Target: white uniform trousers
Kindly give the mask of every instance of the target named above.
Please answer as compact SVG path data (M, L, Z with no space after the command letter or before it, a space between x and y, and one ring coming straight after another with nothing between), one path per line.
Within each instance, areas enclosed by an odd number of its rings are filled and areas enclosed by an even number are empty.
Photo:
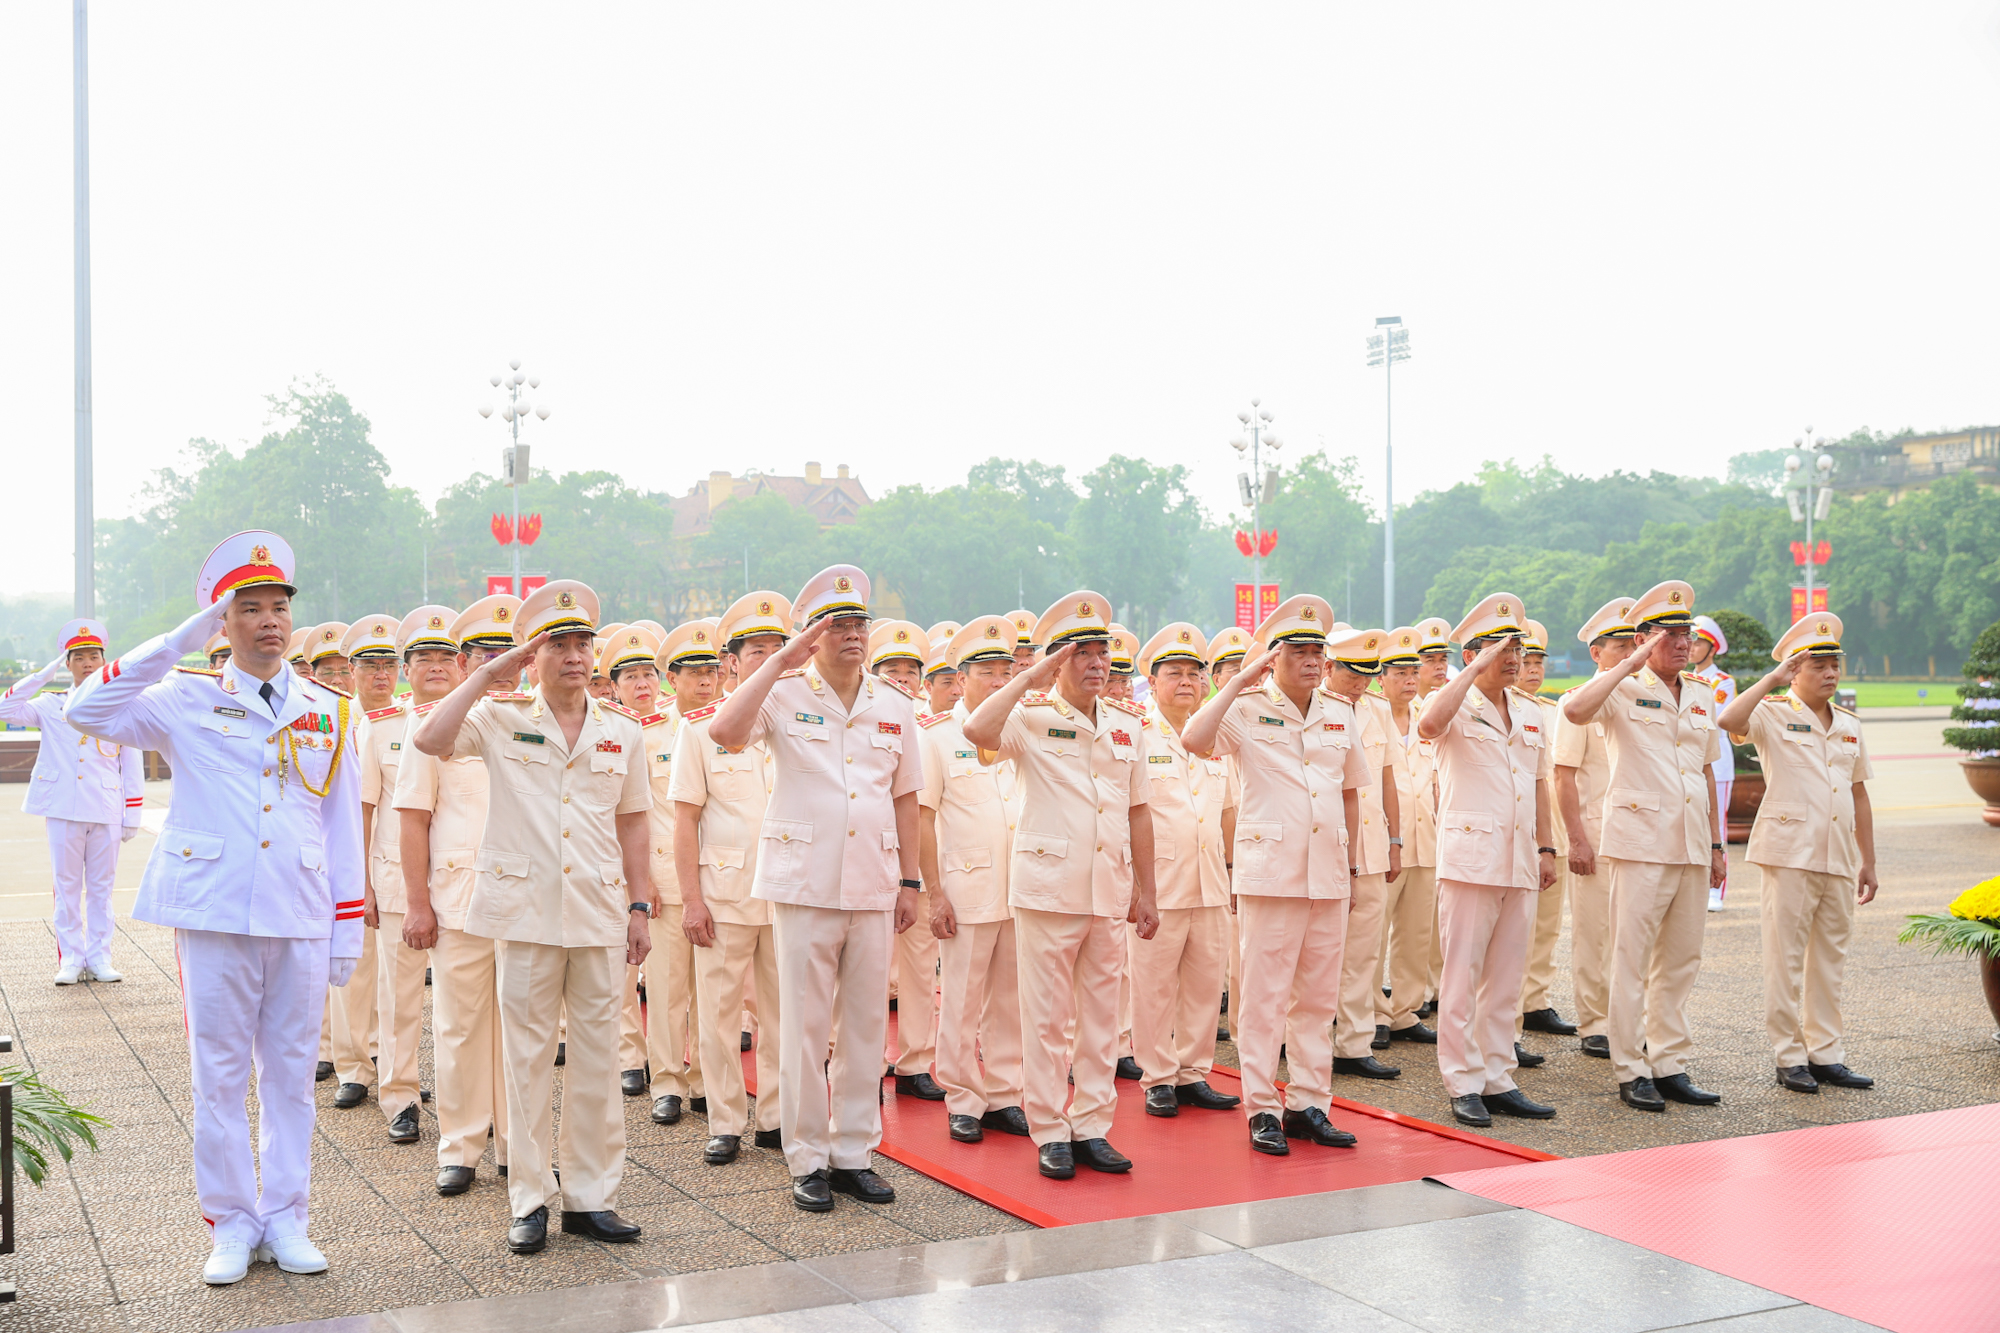
M378 1007L378 929L363 927L362 952L347 987L329 989L327 1007L330 1058L335 1065L337 1082L372 1087L378 1082L375 1060L379 1050Z
M1437 884L1435 868L1410 866L1388 885L1383 920L1383 950L1386 957L1390 995L1376 998L1376 1023L1398 1030L1418 1023L1417 1010L1423 1005L1432 985L1428 959L1437 925Z
M621 1070L643 1069L647 1061L645 1022L638 994L638 985L643 974L641 968L627 965L622 1000L618 1062ZM648 1005L652 1001L648 983Z
M1348 910L1348 900L1239 895L1238 924L1242 942L1242 997L1233 1006L1246 1116L1316 1107L1325 1112L1331 1103L1331 1024L1335 1016ZM1285 1047L1289 1079L1282 1101L1275 1085L1281 1045Z
M990 1110L1021 1106L1023 1090L1022 1042L1016 930L1013 919L972 924L959 923L954 937L937 941L941 964L942 1000L936 1050L936 1079L945 1088L947 1113L980 1117Z
M1226 992L1232 1009L1241 992L1241 955L1239 921L1235 910L1227 910L1220 923L1227 969ZM1228 1030L1233 1032L1234 1026L1220 1010L1218 1005L1218 1031Z
M1207 1080L1214 1064L1216 1021L1226 969L1224 954L1227 910L1226 906L1160 909L1160 925L1152 940L1140 939L1134 927L1127 930L1132 998L1132 1035L1135 1057L1143 1071L1142 1088L1177 1087Z
M715 921L713 944L694 950L697 1021L703 1075L707 1086L709 1134L741 1136L749 1132L749 1104L739 1047L746 984L755 988L758 1022L755 1056L761 1128L779 1129L776 1093L781 1082L779 1029L782 1016L777 956L771 927Z
M1762 866L1761 920L1767 1030L1779 1068L1845 1063L1840 1005L1845 965L1856 907L1857 876Z
M1557 880L1551 887L1536 894L1535 914L1519 1004L1521 1014L1553 1007L1552 990L1555 974L1555 955L1561 932L1563 912L1570 875L1565 860L1557 858Z
M327 992L329 940L265 937L182 929L176 931L176 951L189 1044L196 1184L202 1212L216 1240L240 1242L253 1247L268 1240L307 1235L309 1185L315 1111L313 1079L317 1035ZM253 1154L245 1101L255 1065L260 1134Z
M778 967L779 1119L788 1171L796 1178L822 1168L866 1169L881 1138L881 1054L887 1036L886 998L894 937L893 911L835 909L774 902L772 910Z
M1354 876L1352 880L1337 999L1337 1024L1333 1039L1333 1054L1338 1057L1358 1059L1370 1057L1381 996L1382 951L1388 892L1386 872Z
M70 958L86 966L109 965L113 925L112 900L121 827L115 824L76 821L52 817L45 820L54 877L54 922L60 963Z
M501 1011L512 1216L523 1217L560 1195L563 1211L615 1210L625 1156L625 1124L617 1064L620 989L626 965L622 946L565 947L503 940L496 944L496 978ZM557 1132L552 1101L559 1009L567 1012L562 1122ZM551 1147L560 1158L562 1179L559 1185L552 1171Z
M1667 1077L1684 1071L1693 1044L1685 1010L1700 968L1710 872L1707 865L1678 865L1611 859L1609 873L1613 929L1609 983L1608 1038L1617 1081L1621 1083L1644 1077Z
M688 1098L705 1096L694 1002L695 949L680 927L678 905L668 905L672 916L651 918L649 928L652 945L644 965L647 993L646 1016L646 1059L651 1069L650 1095L654 1098L670 1095Z
M1608 1036L1609 978L1612 933L1609 863L1600 857L1597 873L1587 876L1568 874L1568 891L1571 926L1571 958L1576 1020L1581 1036Z
M930 1071L937 1052L938 1014L938 982L940 943L928 928L933 900L927 891L920 893L917 919L909 929L894 937L894 987L897 1003L896 1034L888 1052L896 1073L908 1076Z
M383 912L377 945L378 960L376 1005L379 1016L380 1041L378 1103L386 1119L391 1121L406 1108L419 1102L419 1052L424 1023L424 975L429 963L429 951L409 949L402 937L404 914Z
M1124 921L1106 917L1015 908L1015 938L1023 1049L1023 1108L1035 1145L1107 1137L1116 1105L1115 1070L1119 1032L1119 999L1126 954ZM1074 1022L1074 1047L1067 1034Z
M434 1105L439 1125L438 1165L476 1167L484 1152L491 1131L496 1164L507 1164L504 1070L496 979L495 941L442 926L430 955L433 974Z
M1438 1064L1448 1095L1499 1094L1514 1089L1515 1040L1519 1001L1539 894L1527 889L1472 884L1446 879L1438 881L1438 915L1443 955L1436 1020Z

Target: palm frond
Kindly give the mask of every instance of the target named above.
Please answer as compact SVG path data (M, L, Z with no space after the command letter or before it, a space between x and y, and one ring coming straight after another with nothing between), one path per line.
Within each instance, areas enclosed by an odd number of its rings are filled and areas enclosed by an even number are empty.
M15 1157L30 1183L40 1188L46 1182L52 1152L65 1162L72 1160L79 1144L90 1151L98 1150L97 1127L108 1126L108 1121L73 1104L65 1093L43 1082L38 1076L19 1067L0 1068L0 1082L11 1084Z
M1908 916L1909 924L1899 933L1898 942L1923 944L1938 956L1963 955L2000 957L2000 925L1981 920L1959 918L1947 915L1924 914Z

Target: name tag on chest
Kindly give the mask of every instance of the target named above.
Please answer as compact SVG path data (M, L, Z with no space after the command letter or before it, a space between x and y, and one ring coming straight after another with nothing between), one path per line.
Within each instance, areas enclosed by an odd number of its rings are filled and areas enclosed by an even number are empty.
M1806 733L1810 733L1812 730L1811 724L1797 723L1787 724L1787 730L1791 732Z
M545 744L545 738L539 734L515 732L513 736L514 741L538 744Z
M1638 707L1646 708L1659 709L1663 707L1662 701L1654 699L1645 698L1641 698L1636 701Z
M820 715L813 715L799 712L795 714L795 721L816 725L824 725L824 717Z
M1072 740L1077 738L1077 732L1073 730L1050 728L1047 733L1049 737L1060 739L1068 739Z
M218 705L213 708L213 713L226 717L241 719L247 716L246 710L239 708Z

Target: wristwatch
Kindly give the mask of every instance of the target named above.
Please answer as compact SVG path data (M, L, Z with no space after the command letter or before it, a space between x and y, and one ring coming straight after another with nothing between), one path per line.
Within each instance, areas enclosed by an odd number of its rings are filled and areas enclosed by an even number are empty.
M1715 842L1711 844L1712 851L1720 851L1724 850L1724 844L1720 842Z
M633 902L628 905L628 912L643 912L650 916L652 909L652 904L645 902Z
M1390 846L1400 847L1404 845L1404 840L1399 837L1391 837L1388 842Z
M1557 849L1547 846L1538 847L1538 854L1542 854L1554 856L1558 854Z
M922 881L919 879L913 879L903 878L898 880L899 887L922 891Z

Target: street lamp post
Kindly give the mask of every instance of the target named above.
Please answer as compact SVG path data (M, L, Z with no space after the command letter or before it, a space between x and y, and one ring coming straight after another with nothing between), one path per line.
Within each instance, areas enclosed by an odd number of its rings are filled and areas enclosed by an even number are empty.
M74 475L75 571L74 605L77 616L94 616L94 497L92 340L91 336L87 41L87 0L73 0L73 228L74 370Z
M1384 600L1383 625L1396 626L1393 494L1392 381L1393 363L1409 359L1409 335L1399 316L1377 317L1376 324L1381 331L1367 339L1369 367L1380 365L1385 369L1385 494L1384 517Z
M553 410L545 403L530 406L524 401L523 388L538 389L539 377L529 377L522 372L520 359L509 361L509 373L490 376L489 385L504 389L508 397L497 410L510 428L510 444L503 452L503 476L512 493L513 570L511 587L513 596L522 596L519 489L529 474L529 449L520 443L521 424L531 411L536 418L545 421ZM483 419L490 417L496 409L490 404L482 404L478 410Z
M1228 442L1240 454L1247 454L1250 467L1249 473L1239 473L1239 487L1242 500L1250 508L1252 517L1253 619L1261 619L1262 579L1261 570L1262 554L1261 503L1275 497L1272 481L1265 477L1261 460L1261 448L1268 447L1277 450L1282 448L1282 441L1272 429L1273 413L1261 407L1261 399L1253 398L1249 409L1237 412L1239 422L1249 435L1238 434Z
M1793 522L1804 521L1806 528L1804 569L1805 589L1803 614L1812 614L1815 558L1813 527L1816 520L1824 521L1830 513L1833 492L1830 479L1836 460L1824 450L1827 441L1808 428L1804 435L1794 440L1794 448L1801 451L1785 458L1787 500ZM1818 452L1810 469L1806 467L1807 457Z

